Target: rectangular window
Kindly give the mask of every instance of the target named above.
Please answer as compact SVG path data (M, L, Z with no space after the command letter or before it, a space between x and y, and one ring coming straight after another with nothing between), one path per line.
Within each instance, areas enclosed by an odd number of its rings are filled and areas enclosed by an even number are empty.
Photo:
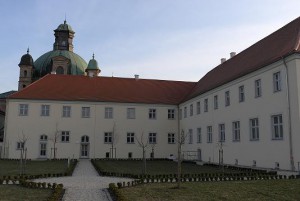
M113 108L111 107L106 107L105 110L105 119L112 119L113 117Z
M261 86L261 79L257 79L259 80L255 80L255 97L261 97L262 93Z
M156 109L149 109L149 119L156 119Z
M47 152L47 143L40 143L40 155L41 157L45 157Z
M179 118L181 121L182 117L182 109L179 109Z
M259 140L259 123L258 118L252 118L254 119L250 119L250 140L252 141Z
M19 116L28 116L28 104L19 104Z
M156 137L157 137L156 133L149 133L149 140L148 138L149 144L156 144L157 142Z
M135 108L127 108L127 119L135 119Z
M41 105L41 116L49 116L50 112L50 105Z
M273 84L274 92L282 91L281 90L281 77L280 72L277 72L273 74Z
M232 123L233 137L233 141L237 142L240 141L240 122L238 121L236 121Z
M106 144L112 143L112 132L105 132L104 135L104 143L108 143Z
M202 128L197 128L197 143L201 143L202 142L201 129Z
M131 144L135 143L134 140L134 133L130 132L131 133L127 133L127 144Z
M187 107L184 107L184 118L187 118Z
M71 115L71 106L63 106L63 112L62 116L65 117L70 117Z
M189 144L193 144L193 129L189 129Z
M218 95L215 95L214 98L214 109L218 109Z
M219 142L225 142L225 124L219 124Z
M17 142L16 147L17 150L24 149L24 142Z
M82 118L89 118L90 116L90 107L82 107Z
M207 126L207 143L212 143L212 126Z
M204 112L208 112L208 99L204 99Z
M175 144L175 134L173 133L168 133L168 144Z
M193 116L193 104L190 104L190 116Z
M69 142L70 140L70 132L68 131L62 131L61 134L61 142Z
M279 140L283 139L283 122L282 115L274 115L271 117L272 125L272 139L275 140Z
M230 93L231 92L227 91L225 93L225 106L229 106L230 104Z
M197 110L197 114L200 114L201 112L201 105L199 100L196 104Z
M172 120L175 119L175 109L168 109L168 119Z
M239 102L244 102L245 101L245 97L244 86L242 85L243 86L239 86Z

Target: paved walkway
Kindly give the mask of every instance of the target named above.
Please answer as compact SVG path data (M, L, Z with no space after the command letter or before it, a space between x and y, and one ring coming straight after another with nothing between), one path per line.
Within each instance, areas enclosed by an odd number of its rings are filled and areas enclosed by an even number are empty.
M71 177L64 177L52 178L38 179L34 181L38 182L57 183L57 184L62 183L66 191L62 201L111 201L111 198L107 190L109 183L125 182L133 180L128 178L106 177L99 176L89 160L87 159L80 159Z

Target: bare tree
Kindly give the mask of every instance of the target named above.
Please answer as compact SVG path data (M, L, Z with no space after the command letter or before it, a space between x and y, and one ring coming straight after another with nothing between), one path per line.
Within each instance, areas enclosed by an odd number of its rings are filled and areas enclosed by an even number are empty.
M51 150L51 155L52 153L52 149L53 149L53 159L56 159L57 151L57 149L56 144L57 144L59 140L60 132L58 129L58 125L56 122L56 126L53 136L50 138L48 139L53 142L53 148L52 147Z
M116 131L116 123L114 122L111 134L112 134L111 139L111 143L110 143L111 145L111 149L110 147L111 151L111 158L116 158L116 146L118 139L118 135Z
M154 143L149 144L151 145L151 157L153 160L154 156L154 152L156 144Z
M177 184L177 188L180 188L181 184L182 165L182 147L185 142L187 136L182 128L181 134L180 132L178 135L177 143L178 145L178 164L177 179L178 179Z
M142 174L145 175L146 173L146 149L149 143L147 139L147 141L144 140L144 132L143 131L141 137L140 135L140 140L137 136L136 139L138 143L138 146L142 148L143 163L142 170Z
M19 137L18 144L20 151L20 175L24 175L26 171L26 166L27 152L26 143L28 139L24 134L22 130L22 135L23 136Z
M219 152L219 165L222 169L224 173L224 165L223 158L224 150L223 149L224 145L223 141L221 141L217 143L218 148Z

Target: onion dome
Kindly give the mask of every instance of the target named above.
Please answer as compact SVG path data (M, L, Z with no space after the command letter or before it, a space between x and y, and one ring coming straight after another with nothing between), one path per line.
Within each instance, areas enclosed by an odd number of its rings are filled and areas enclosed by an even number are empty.
M100 70L98 66L98 62L94 59L94 55L93 53L93 58L89 61L86 71L89 70Z
M33 58L32 57L29 53L29 47L27 50L27 54L26 54L22 56L20 61L19 66L22 65L33 66L34 64Z

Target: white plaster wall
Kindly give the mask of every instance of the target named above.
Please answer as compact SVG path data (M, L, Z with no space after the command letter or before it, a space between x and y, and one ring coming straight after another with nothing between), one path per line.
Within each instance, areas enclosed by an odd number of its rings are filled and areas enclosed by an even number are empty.
M235 164L236 158L239 165L252 166L255 159L257 167L275 168L275 162L279 163L281 169L290 169L290 163L288 125L288 108L286 78L286 71L282 60L271 65L233 81L199 96L180 105L183 112L186 106L188 113L188 118L182 118L180 126L187 133L189 129L193 129L194 139L193 144L186 143L184 147L184 151L196 151L201 148L202 154L202 161L218 162L219 159L218 154L219 150L218 139L219 131L218 124L225 124L225 131L226 139L223 147L224 153L224 163L229 164ZM282 114L283 122L284 135L282 140L273 140L271 129L271 115ZM291 110L298 111L293 113L294 124L293 135L297 135L298 137L294 137L294 147L299 147L299 123L296 119L299 119L299 105L294 103ZM250 141L249 118L259 118L259 141ZM281 71L282 91L273 93L273 73ZM240 121L241 138L240 142L233 142L232 122ZM261 79L262 89L262 96L255 99L254 82L256 79ZM213 126L213 143L207 143L207 134L206 127ZM244 85L245 97L245 102L239 102L238 89L240 85ZM289 74L297 75L294 72L296 67L293 63L295 60L290 58L287 62L291 72ZM202 128L202 143L196 143L197 136L196 135L198 126ZM230 91L230 106L225 107L225 91ZM209 112L204 113L204 99L209 98ZM219 109L215 110L213 107L214 95L218 95L218 101ZM201 104L201 115L196 115L196 102L200 100ZM194 104L194 116L189 116L189 108L190 104ZM294 76L290 81L290 85L296 86L296 81L299 76ZM299 148L293 151L299 153ZM296 95L299 96L299 90ZM296 155L297 160L300 158ZM291 91L295 92L295 88ZM297 67L300 67L298 62ZM298 75L300 74L297 68Z
M27 146L28 158L39 158L39 135L46 134L50 140L56 130L56 124L58 131L70 131L70 143L64 143L61 142L57 143L57 158L73 157L77 159L80 155L80 146L81 136L86 135L90 137L90 158L105 157L105 153L110 151L111 145L104 143L104 132L111 132L115 123L117 157L128 158L128 152L133 152L133 158L142 157L142 152L135 138L135 144L127 144L127 132L134 132L138 138L144 132L145 141L147 141L149 132L157 132L157 143L154 150L156 158L167 157L171 154L176 155L177 148L176 144L168 144L168 132L177 133L177 118L174 120L168 120L168 109L176 109L178 106L168 105L127 104L108 103L76 102L39 101L25 100L9 100L8 105L6 135L6 146L9 150L6 156L9 158L18 158L20 153L16 149L16 144L18 140L22 135L22 131L28 137ZM29 112L28 116L18 116L18 108L21 103L29 103ZM50 104L50 117L45 117L40 116L40 109L42 104ZM72 107L71 118L62 118L62 108L64 104ZM91 114L90 118L81 118L81 107L91 107ZM114 119L108 119L104 118L105 107L113 107ZM136 119L127 119L127 108L136 108ZM148 118L148 110L155 107L157 111L157 118L154 120ZM48 139L48 159L50 156L50 150L54 144ZM147 151L147 157L150 157L151 148L149 144Z

